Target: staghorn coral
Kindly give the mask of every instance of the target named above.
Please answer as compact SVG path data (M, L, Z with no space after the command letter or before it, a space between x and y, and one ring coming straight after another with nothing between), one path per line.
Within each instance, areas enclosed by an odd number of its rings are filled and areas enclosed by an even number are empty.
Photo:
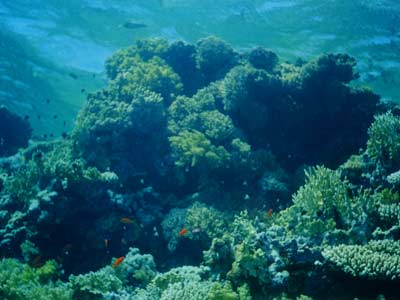
M368 131L369 138L367 144L367 152L369 156L373 159L391 167L394 167L398 165L400 157L400 118L394 115L390 112L377 116Z
M372 280L376 279L389 280L398 280L400 277L400 273L399 269L400 259L399 255L400 247L399 241L387 240L374 241L374 240L365 245L342 245L325 248L322 253L324 257L333 263L338 269L355 277L364 277Z

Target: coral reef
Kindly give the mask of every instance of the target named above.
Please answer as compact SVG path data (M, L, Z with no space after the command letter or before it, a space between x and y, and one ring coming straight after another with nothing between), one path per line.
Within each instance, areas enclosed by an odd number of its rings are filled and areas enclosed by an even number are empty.
M379 279L398 280L400 277L399 265L400 261L399 253L400 247L399 241L387 240L379 240L375 241L371 241L367 244L362 246L356 245L341 245L324 249L323 256L333 263L339 269L354 276L361 277L366 277L370 279Z
M156 39L138 41L132 46L117 52L105 63L109 83L101 90L90 94L78 115L72 132L59 141L26 143L31 133L24 120L16 143L8 143L2 155L14 155L0 160L0 255L5 258L0 263L0 298L10 300L37 299L86 300L152 300L193 299L226 300L323 299L327 293L338 294L331 286L346 290L349 299L357 298L359 280L372 282L371 287L391 296L399 293L399 287L385 288L399 281L400 202L399 113L394 104L381 104L379 97L367 88L358 88L351 84L358 76L353 58L345 54L324 54L308 62L297 63L283 62L270 50L261 47L239 52L217 37L208 37L193 44Z

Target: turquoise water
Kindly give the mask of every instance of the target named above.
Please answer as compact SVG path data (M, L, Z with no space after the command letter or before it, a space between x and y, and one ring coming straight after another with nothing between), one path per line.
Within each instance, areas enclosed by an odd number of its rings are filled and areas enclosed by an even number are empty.
M85 98L80 89L91 91L103 85L104 61L117 49L128 46L137 39L148 37L162 37L171 40L182 39L191 42L210 35L220 36L238 49L247 49L257 44L272 49L283 58L292 61L297 58L310 59L324 52L346 52L356 57L361 77L357 84L370 86L385 98L397 100L400 96L397 87L399 83L400 20L398 16L400 8L396 1L313 1L309 0L287 1L142 1L44 1L18 1L5 0L0 4L1 30L13 40L3 41L2 60L9 60L11 49L19 48L22 68L27 64L34 69L11 75L11 80L2 75L0 86L8 86L9 80L17 84L11 105L19 105L22 113L32 115L42 115L58 134L64 130L62 123L50 121L53 114L58 114L68 122L67 129L71 128L73 119ZM33 100L19 82L29 85L34 89L40 84L47 88L40 88ZM33 125L39 134L50 133L43 123L32 118ZM121 25L130 21L146 24L145 28L127 29ZM51 97L53 105L43 110L40 104L41 99ZM7 98L7 87L2 87L3 98ZM22 105L17 98L29 98ZM76 74L78 78L71 78L70 73ZM93 74L100 75L93 78Z
M247 0L69 0L0 0L0 300L399 300L400 294L400 4L393 0Z

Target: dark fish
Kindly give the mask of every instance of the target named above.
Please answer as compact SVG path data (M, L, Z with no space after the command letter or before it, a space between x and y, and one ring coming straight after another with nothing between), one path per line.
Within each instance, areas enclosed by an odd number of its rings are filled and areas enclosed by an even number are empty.
M46 103L49 104L50 103L50 99L46 99Z
M56 119L59 117L55 114L54 116L53 114L53 118Z
M71 72L67 74L69 75L69 76L75 80L78 79L78 76L75 74Z
M81 93L85 93L86 91L83 87L81 90Z
M137 23L132 21L128 21L124 23L121 25L125 28L130 29L138 29L147 27L147 25L143 23Z
M63 139L65 139L69 136L68 135L66 132L62 132L62 135L61 135Z

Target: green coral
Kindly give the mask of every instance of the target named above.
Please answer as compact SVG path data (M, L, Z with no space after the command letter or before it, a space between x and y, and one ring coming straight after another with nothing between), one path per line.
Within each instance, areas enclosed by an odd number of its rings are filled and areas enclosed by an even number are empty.
M175 268L165 273L157 275L149 285L145 289L141 289L136 292L135 299L142 300L202 300L206 299L213 300L251 300L250 292L246 285L239 287L237 291L233 290L232 286L229 282L219 281L213 281L209 278L208 269L203 267L199 267L183 266L185 267Z
M168 241L168 247L170 251L174 251L178 243L183 238L179 234L179 230L183 228L187 229L188 233L184 237L193 240L199 240L208 247L213 238L220 237L229 229L229 215L214 208L196 201L190 206L185 209L173 209L167 214L162 223L163 232L165 237Z
M391 280L398 280L400 277L400 242L391 240L380 240L376 241L371 241L365 245L342 245L325 248L322 253L324 257L333 263L338 269L355 277L364 277L372 280L376 279Z
M72 300L72 292L65 283L59 281L55 282L51 281L51 279L55 278L58 270L57 265L54 261L47 261L42 267L35 269L14 259L4 259L0 261L0 298L8 300L25 300L29 299L42 300Z
M111 56L106 62L105 66L108 77L112 79L116 79L117 75L127 71L131 68L134 62L139 58L144 61L147 61L155 56L161 56L167 52L168 46L168 41L164 39L148 39L144 40L140 40L136 41L135 45L118 51Z
M101 299L107 295L112 293L117 292L122 289L123 284L121 280L117 277L114 270L111 266L107 266L95 272L91 272L75 276L74 274L69 277L69 284L73 292L73 299L81 300L82 299Z
M390 112L377 116L368 131L369 138L367 144L367 152L370 157L385 164L389 164L392 165L398 163L400 159L400 117L394 115Z
M135 248L130 248L128 253L125 257L122 263L115 269L115 273L117 277L121 279L123 283L133 286L141 286L145 285L151 281L155 277L157 272L156 267L154 260L152 256L148 254L140 254L139 249Z
M223 146L214 146L207 138L204 134L196 130L190 131L187 130L180 133L176 136L172 136L169 138L171 145L173 157L175 158L175 163L178 167L185 168L190 168L199 167L206 168L219 168L224 166L229 162L230 154Z
M278 223L287 224L296 234L306 236L315 236L330 232L337 228L348 227L360 211L359 202L352 199L349 194L349 186L347 182L342 180L339 172L328 169L324 167L319 166L306 172L306 183L293 195L293 205L279 214Z
M157 93L161 95L166 103L168 104L178 95L182 93L182 89L183 87L179 77L167 63L162 59L158 57L155 57L145 62L139 59L131 62L131 68L121 73L111 82L111 86L118 91L123 100L127 98L137 87L141 87Z
M238 55L231 46L222 40L218 38L214 37L210 37L199 40L197 44L196 61L197 65L201 72L205 75L209 82L217 80L223 77L229 69L233 67L237 63L238 59Z

